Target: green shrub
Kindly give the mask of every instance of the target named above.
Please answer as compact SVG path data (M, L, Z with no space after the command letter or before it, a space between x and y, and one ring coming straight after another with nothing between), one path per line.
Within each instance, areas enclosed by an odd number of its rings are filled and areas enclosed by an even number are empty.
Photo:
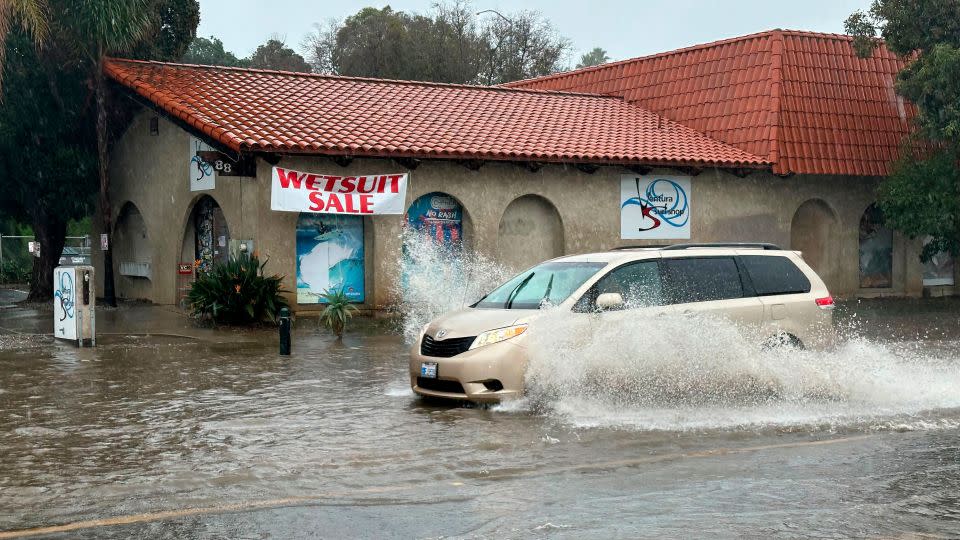
M330 328L338 338L342 337L346 323L353 315L357 308L351 303L346 294L342 289L336 290L327 289L321 296L326 303L326 306L320 317L320 322Z
M0 270L0 282L5 283L12 283L23 284L29 282L32 274L32 261L30 258L22 259L4 260Z
M194 316L201 319L210 318L216 323L247 324L275 319L280 309L288 306L286 300L279 294L286 291L281 288L282 276L264 276L263 271L266 261L261 263L256 255L243 255L222 264L214 264L210 272L200 274L192 285L188 297Z

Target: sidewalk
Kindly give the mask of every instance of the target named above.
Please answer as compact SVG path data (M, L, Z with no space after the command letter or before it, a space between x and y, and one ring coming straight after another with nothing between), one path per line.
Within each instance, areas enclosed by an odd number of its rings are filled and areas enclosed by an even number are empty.
M98 306L96 312L96 332L98 338L120 335L134 335L173 336L200 340L213 343L261 342L278 339L276 330L270 327L248 328L221 327L216 329L200 327L185 313L172 306L162 306L137 302L122 303L116 308ZM25 293L0 288L0 335L51 336L53 326L53 305L37 304L20 304L14 303L26 297Z

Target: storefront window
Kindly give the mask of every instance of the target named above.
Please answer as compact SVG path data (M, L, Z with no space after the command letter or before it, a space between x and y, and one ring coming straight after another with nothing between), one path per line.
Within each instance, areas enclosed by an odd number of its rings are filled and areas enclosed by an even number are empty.
M365 298L364 282L365 278L364 262L363 217L350 215L301 213L298 221L296 233L297 273L297 303L302 304L323 303L321 295L329 290L343 290L352 302L363 302Z
M459 202L452 196L439 192L434 192L422 196L415 200L408 210L407 215L407 222L412 229L434 240L441 245L460 246L463 239L462 215L463 211Z
M893 231L885 226L882 211L874 204L867 208L860 221L859 232L859 254L860 288L888 288L892 286L892 249Z
M935 286L954 285L955 267L954 259L949 253L943 252L939 252L923 265L923 286ZM928 237L927 242L930 242Z

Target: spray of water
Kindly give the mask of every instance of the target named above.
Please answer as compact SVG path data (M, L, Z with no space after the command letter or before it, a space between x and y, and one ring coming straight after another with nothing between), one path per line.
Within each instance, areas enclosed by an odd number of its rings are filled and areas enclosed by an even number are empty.
M828 428L857 425L904 428L960 425L960 345L948 342L937 348L933 342L881 343L860 337L855 321L843 325L841 345L830 351L797 350L789 348L763 350L751 333L724 319L683 316L644 317L631 320L575 314L552 308L532 323L528 336L529 356L526 398L497 407L502 411L530 411L546 414L578 426L598 426L664 430L719 429L772 426L823 426ZM510 277L511 272L492 261L475 254L447 250L407 232L401 307L406 338L415 339L423 325L441 314L468 305Z
M511 270L480 254L459 246L453 247L442 245L429 236L408 228L402 233L403 256L395 271L400 288L398 311L401 315L402 333L408 343L415 341L424 325L443 314L472 304L513 275Z
M952 419L960 406L960 350L948 346L939 351L918 343L882 344L850 334L832 351L814 351L785 348L763 350L752 335L728 320L685 316L666 316L602 324L602 317L585 318L554 311L535 321L530 329L530 362L527 373L528 397L520 406L553 413L581 426L610 425L651 429L697 429L757 426L881 424L891 426L926 425Z

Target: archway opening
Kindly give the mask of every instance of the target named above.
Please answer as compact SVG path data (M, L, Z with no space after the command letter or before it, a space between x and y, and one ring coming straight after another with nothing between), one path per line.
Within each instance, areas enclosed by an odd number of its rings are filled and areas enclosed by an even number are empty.
M299 215L296 232L296 270L297 304L324 304L323 294L327 292L342 291L351 302L362 303L365 299L364 231L363 217L354 215L303 213Z
M208 195L203 195L196 202L187 221L181 249L181 261L194 261L198 273L209 272L215 264L226 262L229 258L230 233L228 224L221 208L214 198Z
M887 288L892 287L893 249L893 231L884 225L884 218L881 209L875 204L871 204L864 212L861 218L859 226L859 271L861 288Z
M117 296L121 298L150 298L151 290L153 251L146 224L141 213L135 204L128 202L122 206L115 223L113 238L114 260L117 267Z
M535 195L524 195L512 201L505 210L499 224L498 235L498 261L514 270L520 270L549 259L562 255L564 251L564 238L562 221L559 213L553 204L545 198Z
M837 229L838 221L836 215L827 203L820 199L809 199L799 206L792 219L791 226L791 249L801 251L804 259L820 276L829 282L833 275L838 263L839 243L834 233Z

